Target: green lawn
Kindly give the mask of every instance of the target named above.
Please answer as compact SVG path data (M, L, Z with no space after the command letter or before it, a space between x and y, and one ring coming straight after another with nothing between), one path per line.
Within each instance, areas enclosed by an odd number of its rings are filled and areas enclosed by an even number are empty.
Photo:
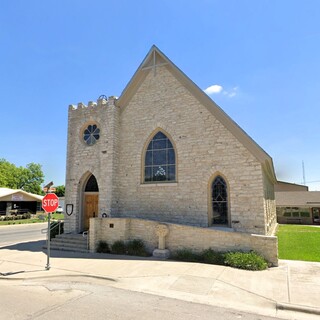
M37 217L29 219L14 220L4 221L0 221L0 226L3 225L9 225L26 224L37 223L46 222L47 220L47 219L46 215L42 214L43 218L41 219L39 219L39 214ZM55 213L51 214L51 220L64 220L64 214L58 213Z
M291 225L280 225L277 234L278 238L279 256L280 259L295 260L309 261L320 262L320 227L309 226Z

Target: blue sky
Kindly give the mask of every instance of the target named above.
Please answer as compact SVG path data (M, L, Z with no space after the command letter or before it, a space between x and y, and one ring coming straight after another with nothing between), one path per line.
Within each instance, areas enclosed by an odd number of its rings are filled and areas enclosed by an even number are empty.
M312 190L320 190L320 153L319 149L320 115L320 1L258 0L196 0L128 1L36 0L2 0L0 4L0 85L2 138L0 157L20 166L32 162L41 163L47 182L53 180L56 186L65 183L67 121L68 105L97 99L101 94L119 96L153 44L166 54L174 63L202 89L207 91L213 100L255 140L273 159L278 179L296 183L303 182L302 165L304 160L306 182Z

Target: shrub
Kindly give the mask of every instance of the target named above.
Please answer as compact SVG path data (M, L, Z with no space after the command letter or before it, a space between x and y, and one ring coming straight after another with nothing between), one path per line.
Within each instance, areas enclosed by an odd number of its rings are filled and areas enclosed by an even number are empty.
M149 255L146 249L144 243L140 240L137 239L130 241L126 244L125 242L120 240L113 243L111 247L111 253L116 254L123 254L139 256L145 257Z
M30 219L31 218L31 214L29 212L27 213L23 213L22 218L23 219Z
M124 242L120 240L119 240L115 242L114 242L112 246L111 247L111 253L116 254L126 254L126 246Z
M47 216L43 214L39 214L38 217L39 220L45 221L47 217L45 217Z
M203 251L202 250L201 257L203 262L209 264L224 265L224 261L225 257L224 258L224 253L220 252L213 251L212 249L207 249Z
M200 254L195 253L191 250L186 248L184 249L180 249L173 253L172 258L175 260L190 262L201 262L202 259L201 258Z
M140 256L144 257L149 255L146 249L144 243L140 240L138 238L127 243L126 248L127 254L129 255Z
M236 268L248 270L263 270L267 269L268 265L266 261L263 257L256 253L252 251L253 252L229 252L225 254L225 265L230 266Z
M97 248L96 252L97 251L99 253L110 253L109 244L108 246L107 242L103 241L99 241Z

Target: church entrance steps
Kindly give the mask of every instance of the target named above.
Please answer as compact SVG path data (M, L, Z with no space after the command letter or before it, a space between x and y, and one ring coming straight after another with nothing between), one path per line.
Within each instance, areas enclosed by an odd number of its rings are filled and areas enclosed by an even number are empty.
M89 252L87 242L87 236L84 237L82 234L61 234L52 239L50 244L50 248L54 250L70 251L75 252L85 252L85 253Z

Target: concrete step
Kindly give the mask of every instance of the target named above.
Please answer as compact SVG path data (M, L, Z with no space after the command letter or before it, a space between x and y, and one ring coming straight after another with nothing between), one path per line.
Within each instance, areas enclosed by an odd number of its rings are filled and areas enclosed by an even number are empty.
M86 253L90 252L87 249L77 248L65 246L64 247L52 245L51 243L50 248L51 250L66 251L75 252Z
M81 244L71 243L63 242L51 241L51 246L60 247L63 249L64 247L68 247L76 249L75 250L79 249L83 250L81 249L87 249L87 243L82 244L81 242Z
M82 245L80 244L85 244L85 245L87 244L87 240L86 238L84 239L78 239L80 240L74 239L69 239L57 238L53 238L51 241L51 242L60 243L77 244Z
M54 250L68 251L79 252L88 252L87 245L87 237L83 237L83 235L81 234L61 234L52 239L50 244L50 248Z

